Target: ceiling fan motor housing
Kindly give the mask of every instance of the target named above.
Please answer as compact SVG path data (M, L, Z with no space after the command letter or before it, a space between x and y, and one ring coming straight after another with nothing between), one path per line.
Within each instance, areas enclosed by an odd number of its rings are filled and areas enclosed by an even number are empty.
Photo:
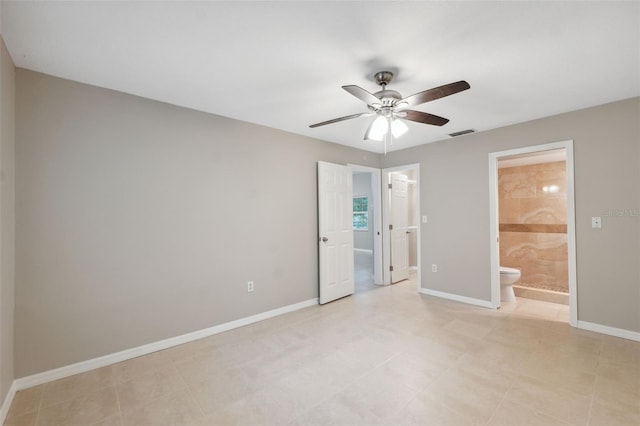
M383 90L378 92L374 93L374 95L383 101L383 106L390 106L397 101L401 100L402 98L401 94L394 90Z
M377 84L381 86L385 86L391 82L394 76L393 72L387 71L380 71L380 72L375 73L374 78Z
M382 87L382 90L373 94L382 101L382 107L393 107L396 102L402 99L402 95L398 92L394 90L387 90L386 85L390 83L395 75L389 71L379 71L374 76L376 83Z

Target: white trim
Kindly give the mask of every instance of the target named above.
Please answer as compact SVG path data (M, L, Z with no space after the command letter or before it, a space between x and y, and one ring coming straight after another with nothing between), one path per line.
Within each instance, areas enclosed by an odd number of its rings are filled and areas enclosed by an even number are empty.
M107 355L21 378L15 380L12 387L16 390L21 390L99 368L169 348L251 324L318 304L318 299L314 298L296 304L290 305L208 328L148 344Z
M17 391L16 381L14 380L6 395L4 400L0 409L0 424L4 424L5 421L12 403Z
M573 140L568 140L557 142L520 148L497 152L489 153L490 222L491 297L493 307L500 307L499 260L499 250L497 242L498 238L498 204L497 197L498 189L497 176L498 158L559 149L565 149L566 155L566 176L567 216L568 269L569 299L569 325L576 327L578 322L577 313L578 309L577 302L576 243L574 169Z
M612 327L588 322L584 321L577 321L577 328L595 332L609 335L622 338L636 341L640 341L640 332L636 332L629 330Z
M498 189L498 156L493 154L489 154L489 186L490 208L490 267L491 302L492 308L496 309L500 307L500 283L499 268L495 267L500 264L499 253L499 222Z
M369 249L364 249L356 248L354 247L353 251L356 252L361 252L369 254L373 254L373 250Z
M424 288L420 288L419 293L427 295L455 301L467 304L488 308L495 309L491 301L477 299L439 291Z

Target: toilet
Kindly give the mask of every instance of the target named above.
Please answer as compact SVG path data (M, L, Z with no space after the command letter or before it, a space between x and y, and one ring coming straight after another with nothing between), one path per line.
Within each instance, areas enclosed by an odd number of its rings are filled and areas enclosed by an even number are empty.
M500 279L501 301L506 302L515 302L516 300L515 294L512 285L520 279L521 275L521 271L518 269L500 266Z

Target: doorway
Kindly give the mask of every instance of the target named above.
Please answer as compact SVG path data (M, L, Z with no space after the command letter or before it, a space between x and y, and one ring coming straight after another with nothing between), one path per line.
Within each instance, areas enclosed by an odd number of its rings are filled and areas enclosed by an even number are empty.
M384 246L383 257L383 284L390 284L410 279L415 279L417 291L420 287L420 229L419 225L420 211L420 186L419 163L385 169L382 171L383 189L382 201L383 205L383 242Z
M500 267L517 268L521 274L520 281L513 286L516 291L516 296L529 297L556 303L569 304L569 323L574 327L577 323L576 289L575 218L573 175L573 141L560 142L493 153L489 154L491 237L491 283L492 305L496 308L501 307L500 286Z
M380 169L356 165L348 164L352 171L353 185L353 207L354 269L355 291L360 292L373 289L383 284L382 263L382 244L381 173Z

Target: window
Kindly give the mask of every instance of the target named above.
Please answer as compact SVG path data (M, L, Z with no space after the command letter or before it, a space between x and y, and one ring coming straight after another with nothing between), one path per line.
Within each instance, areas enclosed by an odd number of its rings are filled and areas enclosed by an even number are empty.
M353 230L361 230L365 231L368 230L368 197L353 197Z

